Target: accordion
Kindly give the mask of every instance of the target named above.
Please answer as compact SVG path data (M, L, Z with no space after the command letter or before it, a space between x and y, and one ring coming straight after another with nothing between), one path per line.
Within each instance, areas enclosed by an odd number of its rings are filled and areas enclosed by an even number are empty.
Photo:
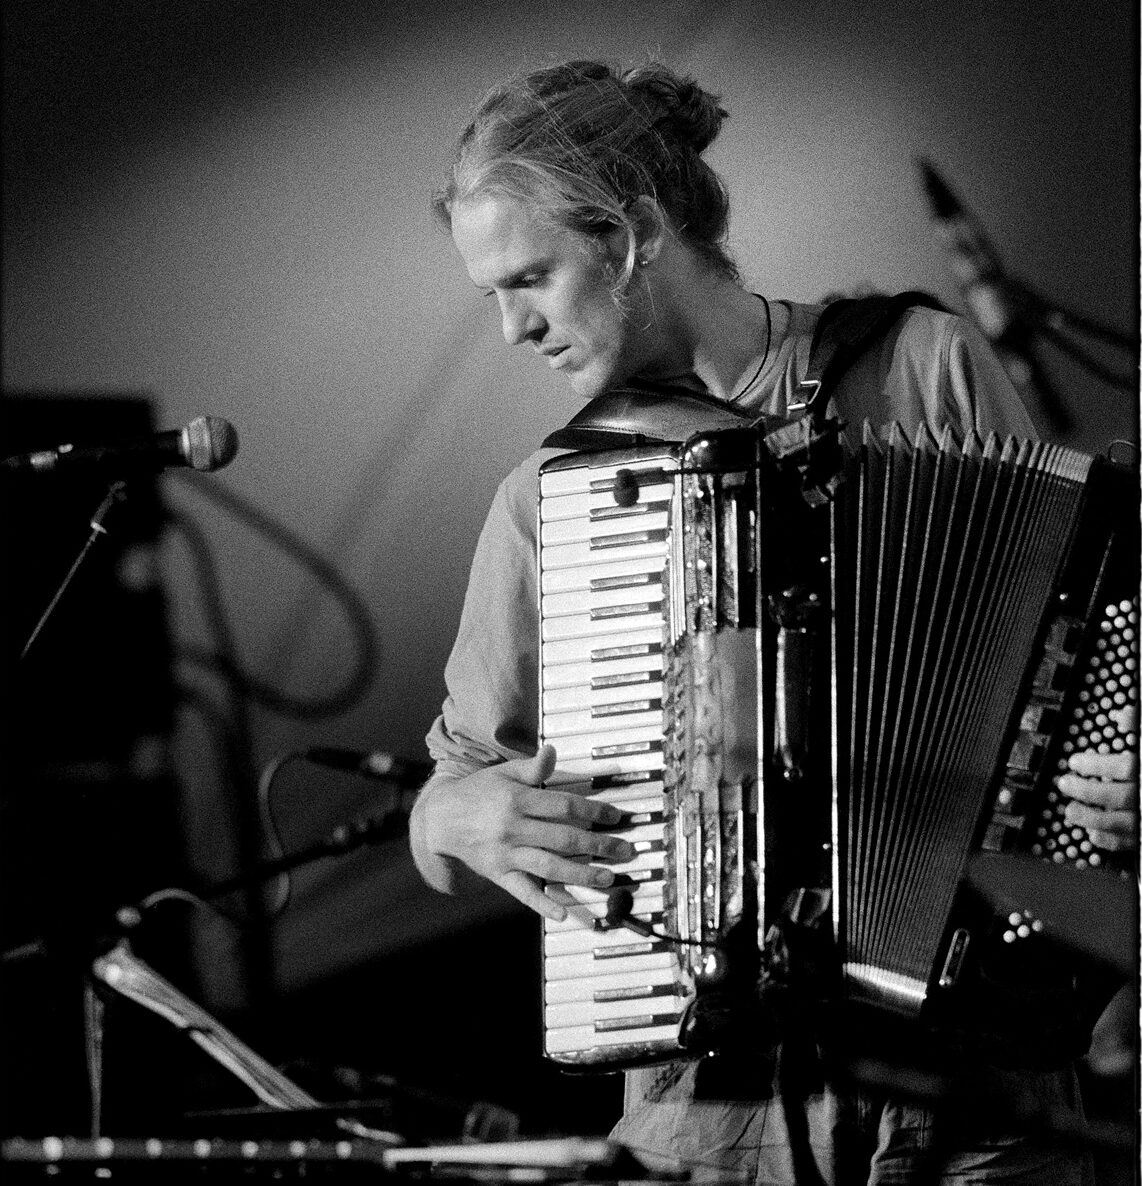
M936 1025L988 994L979 963L988 950L1025 952L1044 939L1032 913L998 915L963 888L968 861L981 852L1021 854L1110 876L1113 859L1067 822L1053 778L1077 749L1121 750L1136 746L1138 591L1137 484L1133 471L1107 460L1032 441L909 437L897 426L865 429L857 442L811 432L802 422L773 429L732 429L693 436L685 443L560 456L541 469L539 511L540 737L558 752L552 785L605 799L626 812L620 831L637 850L607 891L551 884L547 892L567 906L567 919L543 924L544 1052L564 1068L606 1070L712 1052L719 1032L709 1022L757 990L782 924L810 922L828 936L829 964L843 998L880 1014Z

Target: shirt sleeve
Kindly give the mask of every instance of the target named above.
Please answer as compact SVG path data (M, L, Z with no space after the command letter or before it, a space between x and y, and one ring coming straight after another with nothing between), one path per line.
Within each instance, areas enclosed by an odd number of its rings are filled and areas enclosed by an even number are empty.
M447 693L442 710L425 738L439 773L463 776L491 764L535 754L537 743L538 717L538 618L535 529L539 465L552 451L534 454L504 480L495 496L476 546L458 633L445 670Z

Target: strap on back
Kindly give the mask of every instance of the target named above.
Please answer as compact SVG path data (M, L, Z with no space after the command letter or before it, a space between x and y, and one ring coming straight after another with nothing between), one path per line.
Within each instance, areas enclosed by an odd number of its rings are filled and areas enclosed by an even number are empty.
M831 393L842 376L870 347L883 338L908 308L920 306L945 311L945 307L933 297L921 291L908 291L891 296L879 295L836 300L826 306L816 324L806 371L798 386L801 399L790 404L789 410L793 413L804 411L815 417L823 416Z

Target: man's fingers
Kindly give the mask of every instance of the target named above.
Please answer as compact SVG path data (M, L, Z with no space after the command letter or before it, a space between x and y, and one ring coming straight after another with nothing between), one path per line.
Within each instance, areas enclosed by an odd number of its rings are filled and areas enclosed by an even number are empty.
M635 854L634 848L628 841L599 832L593 832L567 825L556 825L531 821L530 825L521 826L518 836L520 843L548 851L563 856L581 856L590 858L623 862L632 859Z
M1125 735L1136 734L1139 714L1137 704L1129 704L1110 711L1108 715L1119 731Z
M529 759L521 759L516 761L518 779L523 782L533 786L538 786L548 779L554 771L556 763L556 753L553 746L546 744L539 748L535 756Z
M1091 749L1072 754L1068 760L1068 769L1075 774L1120 781L1127 781L1138 778L1138 755L1132 751L1123 751L1115 753L1101 753Z
M1056 785L1063 794L1076 801L1103 809L1120 811L1135 806L1137 795L1137 783L1123 781L1113 781L1083 776L1078 774L1063 774L1056 779Z
M608 869L587 862L560 856L544 849L523 847L514 851L513 859L517 869L524 871L543 881L552 881L598 889L607 889L614 882L614 873Z
M1077 801L1068 805L1064 816L1066 825L1085 828L1091 842L1099 847L1115 852L1132 845L1137 818L1135 812L1124 810L1108 810L1098 807L1093 807Z
M563 922L567 913L565 907L549 898L542 890L538 881L526 873L518 871L512 871L503 875L499 880L500 886L526 906L537 913L556 922Z
M1095 827L1087 828L1088 837L1094 845L1108 852L1119 852L1134 849L1136 842L1132 828L1119 832L1103 831Z
M609 803L572 792L549 789L539 790L527 797L527 814L532 817L587 826L613 827L618 825L624 816L621 809Z

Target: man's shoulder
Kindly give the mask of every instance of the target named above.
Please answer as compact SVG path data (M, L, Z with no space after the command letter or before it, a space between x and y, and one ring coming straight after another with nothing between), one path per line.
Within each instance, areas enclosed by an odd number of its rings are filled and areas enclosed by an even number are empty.
M546 462L564 454L567 450L543 447L534 451L507 473L500 482L493 505L493 511L498 509L521 525L534 518L539 489L539 472Z
M931 346L944 342L962 332L963 320L959 314L944 308L936 308L920 305L912 305L905 309L898 321L900 336L908 343Z
M505 475L500 484L500 488L511 493L536 489L538 484L538 476L543 465L557 457L567 454L569 450L550 447L540 447L535 450Z

